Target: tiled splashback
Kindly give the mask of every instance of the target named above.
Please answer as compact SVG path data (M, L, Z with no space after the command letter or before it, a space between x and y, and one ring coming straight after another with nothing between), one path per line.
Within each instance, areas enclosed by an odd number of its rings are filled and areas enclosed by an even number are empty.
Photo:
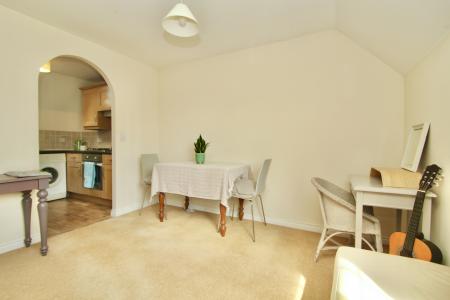
M85 131L81 132L65 131L39 130L39 144L41 150L52 149L73 149L75 140L81 137L85 142L86 140L88 148L111 148L111 131Z

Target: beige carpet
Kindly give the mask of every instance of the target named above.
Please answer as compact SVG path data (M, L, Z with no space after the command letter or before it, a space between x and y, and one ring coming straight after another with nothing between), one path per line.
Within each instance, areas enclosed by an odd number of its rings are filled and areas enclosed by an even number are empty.
M188 213L178 208L171 207L167 208L169 220L161 224L157 218L155 207L146 209L142 216L132 213L121 217L110 219L50 238L49 243L50 250L47 257L40 257L37 244L27 249L21 249L0 255L0 299L218 299L329 299L332 279L334 253L322 255L318 263L313 262L314 250L319 238L318 234L258 223L256 227L257 240L254 244L250 238L251 222L228 221L227 237L223 238L215 231L217 216L200 212Z

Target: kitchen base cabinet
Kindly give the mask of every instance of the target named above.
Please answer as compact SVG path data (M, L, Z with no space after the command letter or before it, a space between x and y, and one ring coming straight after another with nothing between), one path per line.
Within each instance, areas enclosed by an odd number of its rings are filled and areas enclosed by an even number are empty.
M102 181L103 189L103 193L102 198L112 200L112 155L102 155L103 173Z
M102 198L112 200L112 165L104 165L103 168L103 191Z
M82 178L83 178L81 162L75 162L67 161L66 179L67 189L68 192L79 193L83 192L82 191L81 189L82 185Z
M102 155L102 189L90 189L84 188L83 183L84 174L83 173L83 166L81 156L81 154L67 154L67 168L66 173L67 191L72 193L94 197L102 198L108 200L112 200L112 155Z

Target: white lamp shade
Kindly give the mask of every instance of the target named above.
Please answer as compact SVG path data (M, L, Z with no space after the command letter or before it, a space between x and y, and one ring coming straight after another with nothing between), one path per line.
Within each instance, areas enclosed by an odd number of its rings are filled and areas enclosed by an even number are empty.
M50 73L51 71L51 67L50 62L49 62L45 64L40 67L40 72L43 73Z
M183 3L177 3L173 8L164 18L162 21L162 27L169 33L176 36L183 37L190 37L194 36L199 33L198 23L196 19L193 15L189 8Z

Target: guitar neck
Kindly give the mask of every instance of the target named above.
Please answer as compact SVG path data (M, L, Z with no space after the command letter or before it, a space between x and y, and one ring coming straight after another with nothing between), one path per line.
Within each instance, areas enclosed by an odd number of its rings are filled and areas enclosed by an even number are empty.
M417 234L421 216L423 206L425 197L425 192L420 190L417 193L412 214L409 221L408 229L403 248L403 250L408 252L412 252L414 244L415 239Z

